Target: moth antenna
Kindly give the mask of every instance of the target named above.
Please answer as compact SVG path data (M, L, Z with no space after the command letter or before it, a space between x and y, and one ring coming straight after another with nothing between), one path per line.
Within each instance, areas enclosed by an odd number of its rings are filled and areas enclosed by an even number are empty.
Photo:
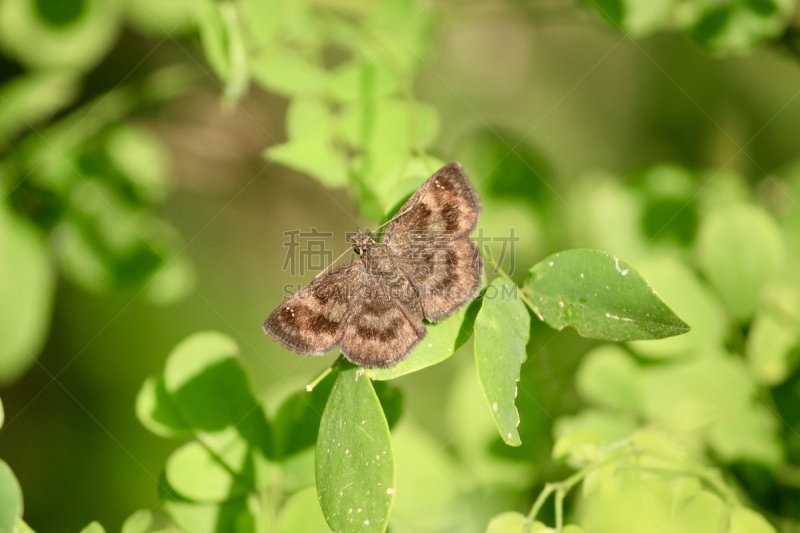
M316 279L321 276L323 275L331 269L336 262L340 259L346 254L347 254L349 250L345 250L345 251L332 261L330 265L329 265L322 271L316 275L315 275L314 279Z

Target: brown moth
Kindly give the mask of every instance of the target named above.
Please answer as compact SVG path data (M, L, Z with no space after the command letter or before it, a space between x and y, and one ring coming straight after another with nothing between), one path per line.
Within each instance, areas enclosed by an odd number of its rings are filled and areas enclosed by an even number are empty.
M264 331L286 348L304 355L322 355L338 344L347 360L364 367L392 367L405 358L427 333L423 320L438 322L450 316L477 296L481 287L482 257L469 235L475 227L481 210L480 200L466 173L458 163L450 163L438 171L425 182L390 221L381 241L377 242L370 231L360 231L351 239L354 251L360 257L320 275L274 310L264 323Z

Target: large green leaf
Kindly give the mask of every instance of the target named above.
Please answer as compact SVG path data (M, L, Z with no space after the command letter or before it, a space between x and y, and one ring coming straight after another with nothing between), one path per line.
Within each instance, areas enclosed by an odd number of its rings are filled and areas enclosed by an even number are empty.
M567 326L573 326L582 336L605 340L622 341L642 339L658 339L688 332L690 327L676 316L632 266L626 262L604 252L578 249L557 253L534 265L525 287L540 318L553 328L562 329Z
M358 368L348 365L340 371L322 417L316 449L316 474L317 490L325 519L333 531L385 531L395 492L395 467L389 428L380 403L369 378Z
M43 237L24 220L13 214L4 203L0 203L0 303L0 383L8 383L15 380L34 363L47 335L54 292L54 279Z
M520 422L519 414L515 405L521 366L527 358L526 349L530 328L530 316L518 293L517 287L504 279L498 277L488 288L483 299L483 304L475 320L475 356L478 375L494 419L501 436L506 443L513 446L519 446L521 442L517 428Z

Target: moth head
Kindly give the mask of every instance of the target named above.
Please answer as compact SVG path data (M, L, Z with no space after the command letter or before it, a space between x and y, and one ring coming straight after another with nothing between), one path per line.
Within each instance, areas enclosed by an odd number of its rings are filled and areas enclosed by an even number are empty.
M351 237L351 241L353 245L353 249L355 253L361 255L375 242L370 230L363 230L359 229L356 234Z

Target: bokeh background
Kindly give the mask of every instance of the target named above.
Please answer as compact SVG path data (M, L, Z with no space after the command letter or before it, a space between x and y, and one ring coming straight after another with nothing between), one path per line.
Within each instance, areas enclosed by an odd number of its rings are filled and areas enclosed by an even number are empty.
M136 395L146 377L160 371L171 348L194 331L217 330L235 338L256 395L268 405L317 376L336 356L306 359L278 347L261 332L261 322L282 297L284 284L302 282L281 269L286 253L284 231L316 227L334 233L334 255L346 250L345 232L380 222L365 216L353 187L328 187L316 177L265 158L263 150L287 141L287 96L256 81L239 90L212 65L199 16L213 2L131 0L0 0L0 182L4 209L37 235L29 266L24 253L0 254L0 272L12 283L0 280L0 316L12 315L23 300L37 322L18 362L7 365L1 395L6 416L0 439L0 454L17 476L24 495L26 521L37 531L76 531L95 518L113 532L134 509L152 507L158 499L157 481L175 442L152 435L135 418ZM699 194L712 204L715 197L746 196L778 216L795 206L788 171L800 154L800 55L793 40L794 5L774 7L778 14L763 31L716 41L677 15L641 27L610 11L612 4L546 0L441 0L411 5L432 17L427 48L408 79L415 99L436 109L438 131L425 150L442 161L459 160L489 198L484 219L488 232L514 226L521 238L515 255L514 278L523 281L529 267L549 253L571 247L593 247L621 253L634 265L656 247L665 225L676 242L673 256L686 259L700 215L683 207ZM571 380L584 352L595 343L535 325L537 357L525 366L530 388L550 414L573 413L582 405ZM434 406L447 405L469 362L468 345L444 363L396 381L405 395L405 416L451 452L458 437ZM651 213L656 230L639 241L626 241L627 190L646 195L660 189L678 187L677 201ZM527 457L547 457L552 443L552 416L522 410L534 437ZM749 495L761 510L787 516L773 496L795 492L766 481ZM381 1L302 2L356 18ZM504 490L506 509L531 504L512 480ZM536 462L530 487L565 468ZM642 190L644 169L667 164L663 183L656 177ZM85 176L98 186L80 189L77 176ZM294 29L315 39L315 27ZM791 380L793 362L780 380ZM140 238L164 253L153 254Z

